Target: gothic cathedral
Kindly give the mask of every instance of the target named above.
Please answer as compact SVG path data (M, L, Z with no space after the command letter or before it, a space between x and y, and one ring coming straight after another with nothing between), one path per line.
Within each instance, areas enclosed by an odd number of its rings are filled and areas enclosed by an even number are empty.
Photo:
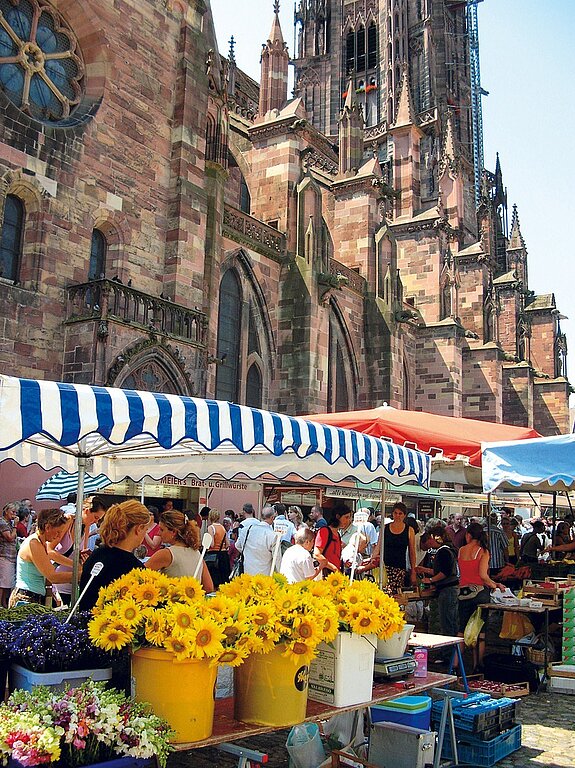
M509 212L499 157L492 172L483 166L475 71L473 0L299 0L295 11L296 49L290 55L279 23L279 4L270 2L270 34L262 49L259 85L236 66L233 42L225 56L218 49L208 0L0 0L0 360L3 372L15 375L209 396L292 414L368 408L379 404L534 427L545 435L569 430L566 345L553 295L537 295L528 285L527 252L516 207ZM294 65L295 92L288 96L288 71Z

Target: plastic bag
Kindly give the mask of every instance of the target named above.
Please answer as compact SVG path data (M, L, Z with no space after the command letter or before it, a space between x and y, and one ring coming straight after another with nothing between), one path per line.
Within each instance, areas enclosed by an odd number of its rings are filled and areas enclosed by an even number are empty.
M482 616L482 611L480 607L478 607L468 621L464 631L464 641L466 646L473 647L477 644L480 633L484 623Z
M326 758L325 752L320 737L318 725L315 723L303 723L293 727L290 731L286 743L286 747L290 757L290 765L294 768L317 768Z
M514 611L505 611L503 617L501 630L498 636L502 639L517 640L533 632L534 628L530 620L525 614Z

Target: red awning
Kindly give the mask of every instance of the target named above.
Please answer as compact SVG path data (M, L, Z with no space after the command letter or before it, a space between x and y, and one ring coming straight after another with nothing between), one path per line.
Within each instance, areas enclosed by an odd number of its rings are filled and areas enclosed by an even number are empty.
M518 427L472 419L444 416L419 411L399 410L387 405L372 409L348 412L306 415L305 419L328 425L350 429L381 438L388 439L399 445L416 448L431 455L442 453L445 458L454 460L465 456L473 467L481 467L481 443L528 439L542 436L537 431L531 428Z

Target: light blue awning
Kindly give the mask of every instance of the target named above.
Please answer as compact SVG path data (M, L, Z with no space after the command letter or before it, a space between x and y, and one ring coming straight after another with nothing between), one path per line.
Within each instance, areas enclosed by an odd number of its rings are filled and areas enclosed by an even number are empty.
M575 433L563 435L510 442L482 444L482 466L484 491L492 493L496 488L542 492L564 491L575 489Z

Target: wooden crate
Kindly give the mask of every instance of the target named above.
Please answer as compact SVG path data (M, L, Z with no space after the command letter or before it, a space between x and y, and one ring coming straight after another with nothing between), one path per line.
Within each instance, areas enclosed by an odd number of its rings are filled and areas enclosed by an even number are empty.
M525 682L510 684L499 682L485 681L483 675L478 674L476 675L467 675L470 691L472 693L478 692L487 694L496 699L501 698L518 698L526 696L530 694L529 683ZM465 690L462 677L458 677L457 685L458 690ZM487 684L483 687L480 685L483 681Z
M575 678L575 665L569 665L562 662L555 662L548 665L548 674L550 677L557 676L565 678Z
M541 602L543 606L556 607L560 607L563 595L555 584L552 588L535 585L527 585L523 587L523 597Z

